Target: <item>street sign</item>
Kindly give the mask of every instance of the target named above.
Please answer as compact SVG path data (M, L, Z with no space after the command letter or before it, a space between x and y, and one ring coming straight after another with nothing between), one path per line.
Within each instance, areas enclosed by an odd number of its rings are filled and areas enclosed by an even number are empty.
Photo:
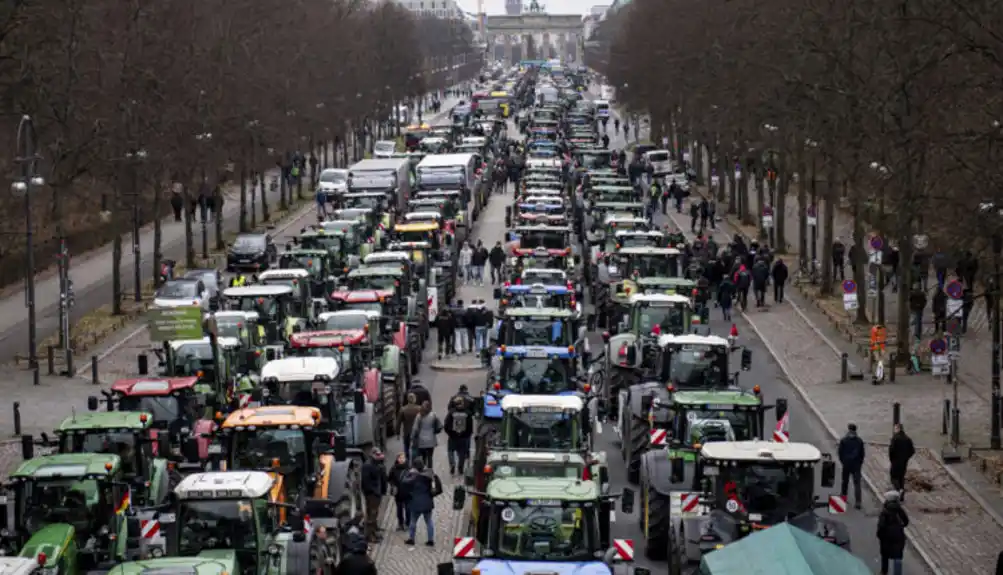
M813 205L809 205L806 210L807 214L807 226L817 226L818 221L817 214L817 207Z
M883 249L884 245L883 239L879 235L874 235L869 239L869 244L872 250L876 252L880 252Z
M942 339L932 339L929 345L931 353L936 355L940 355L944 353L947 349L947 343Z
M662 143L663 147L667 147L669 142L669 138L664 136L662 138Z
M946 354L931 355L931 373L935 376L945 376L949 374L950 370L950 359Z
M847 311L852 311L858 308L857 284L852 280L846 280L842 282L842 287L844 292L843 299L844 309Z
M774 224L773 207L767 206L763 208L762 219L762 224L764 228L772 228Z
M845 294L856 293L857 289L856 283L852 280L847 279L842 282L842 287Z
M955 330L950 330L952 333L960 330L960 319L963 314L963 301L959 299L949 298L947 301L946 309L947 317L958 318L958 323Z
M948 354L951 359L957 359L960 357L961 345L961 339L959 335L951 335L948 339Z
M946 322L945 331L950 334L959 333L961 330L961 321L960 317L950 317Z
M868 273L868 295L873 296L877 295L878 289L877 279L877 275L873 273Z
M953 280L946 284L944 288L945 292L950 298L959 300L962 299L964 290L960 281Z
M197 306L187 306L183 307L150 309L147 313L147 320L150 340L156 342L187 339L202 339L203 335L202 318L202 308Z

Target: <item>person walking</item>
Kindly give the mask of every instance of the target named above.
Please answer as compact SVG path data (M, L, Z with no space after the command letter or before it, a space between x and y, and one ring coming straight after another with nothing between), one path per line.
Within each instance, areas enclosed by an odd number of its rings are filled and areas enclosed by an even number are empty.
M408 461L409 457L406 448L405 451L399 454L389 472L388 480L391 494L394 498L396 510L397 526L398 531L403 532L406 528L410 526L410 517L407 506L406 492L402 488L402 482L409 469Z
M690 206L690 210L691 232L695 234L697 233L697 224L699 220L700 212L700 205L695 202L691 202Z
M905 479L908 462L915 453L914 445L911 438L905 433L902 424L895 424L893 427L893 434L889 446L890 478L892 486L899 494L899 500L904 502L905 490Z
M784 261L780 257L774 263L771 274L773 282L774 299L775 303L783 303L785 285L789 275L789 271Z
M444 425L445 431L448 437L447 441L448 457L451 475L463 475L465 465L470 453L470 441L473 431L473 419L468 409L466 401L463 397L455 397L450 403Z
M762 308L766 306L765 300L770 274L770 270L765 259L757 259L753 265L752 270L752 274L753 288L757 307Z
M493 320L493 313L486 305L484 300L480 300L480 306L476 317L475 326L475 343L476 351L479 355L487 347L488 339L488 331Z
M914 335L917 340L922 339L923 320L923 316L927 303L927 294L921 289L913 289L910 293L908 303L913 320L914 326ZM945 312L946 310L946 301L945 303Z
M418 403L415 393L408 393L406 399L406 405L402 407L400 421L398 425L398 436L402 438L403 447L408 461L413 460L412 441L412 433L415 421L421 412L421 407Z
M478 243L471 258L471 269L477 286L483 286L483 277L484 267L488 259L488 252L481 242L479 239Z
M418 521L424 518L427 534L426 546L433 547L435 534L433 517L434 507L434 499L442 490L441 481L426 464L424 458L416 458L413 468L407 473L403 482L408 502L408 510L410 514L409 537L404 543L409 546L414 546Z
M455 352L457 356L463 355L468 350L466 345L467 310L462 300L458 300L455 306L453 313L455 320L456 327L454 330L454 336L450 346Z
M448 306L440 312L435 320L438 346L438 357L440 360L450 355L451 348L450 343L452 340L456 326L456 320L450 308Z
M489 253L488 259L491 265L491 284L498 285L503 281L502 266L505 260L505 255L500 241L499 240Z
M470 305L464 310L464 322L466 330L466 351L472 353L477 349L476 344L476 336L475 338L477 324L480 313L480 300L473 300Z
M442 423L438 416L433 412L429 401L424 401L421 406L421 411L414 422L411 435L411 443L420 458L427 462L433 462L432 458L437 444L437 435L442 432Z
M838 238L833 242L831 254L833 265L833 279L838 275L839 281L845 281L845 266L846 248L840 238Z
M838 447L838 455L842 468L841 489L840 493L843 498L847 498L849 482L852 477L853 483L856 509L861 509L862 504L861 497L861 476L865 453L865 445L857 434L857 427L853 422L847 425L847 433L840 441Z
M738 305L742 308L742 312L747 311L748 299L748 292L751 286L752 280L751 275L744 264L740 264L737 272L735 273L734 280L738 302Z
M469 243L465 243L459 253L458 264L461 271L462 281L463 284L473 284L473 248Z
M709 216L709 204L706 198L702 198L699 203L699 212L700 228L700 232L702 235L707 227Z
M334 568L333 575L377 575L378 571L374 562L368 555L368 543L363 535L358 532L357 528L353 528L354 532L347 533L344 538L343 553L341 561Z
M898 491L891 491L885 494L885 500L878 518L876 534L879 542L880 560L880 575L888 575L890 563L892 575L902 575L902 563L906 541L905 529L909 524L909 517L901 505Z
M712 230L716 229L716 224L715 220L716 216L716 199L710 198L708 205L708 220L710 227Z
M381 450L377 448L373 448L369 456L364 463L361 470L361 486L365 499L366 506L365 525L365 535L368 543L379 543L383 540L378 534L381 502L388 489L388 482L386 472L384 468L384 456Z
M735 292L735 285L726 275L721 281L717 288L717 301L722 311L724 321L731 321L732 316L731 314L733 299Z

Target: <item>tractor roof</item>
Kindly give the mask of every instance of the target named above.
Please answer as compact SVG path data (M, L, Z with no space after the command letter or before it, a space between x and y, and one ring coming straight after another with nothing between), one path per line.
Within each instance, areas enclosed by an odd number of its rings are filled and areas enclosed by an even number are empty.
M194 557L165 557L120 563L112 568L108 575L226 575L233 572L234 568L233 562L213 553ZM231 555L234 552L228 551Z
M378 265L370 267L369 266L355 269L349 272L348 276L349 278L378 276L402 276L404 272L399 265Z
M260 471L231 471L229 472L215 472L195 473L184 478L175 488L175 492L180 499L256 499L268 494L274 482L273 478L269 473Z
M661 336L658 341L658 345L662 347L673 344L677 345L708 346L716 346L729 347L730 345L728 341L722 337L711 335L683 334L677 335L666 334Z
M290 345L294 348L329 348L343 346L353 346L362 343L366 338L366 332L363 330L328 330L326 331L315 331L295 333L290 338Z
M128 396L165 396L178 391L194 388L198 381L198 377L181 377L164 379L150 378L138 378L117 380L112 386L112 391Z
M563 411L567 410L579 412L584 409L583 399L575 395L534 395L512 394L505 396L502 400L502 409L506 411L515 410L538 411Z
M292 288L287 285L271 285L260 284L251 286L230 287L226 288L222 294L226 297L271 297L292 294Z
M762 406L762 397L754 393L738 389L732 390L688 390L678 391L672 396L675 403L690 406L703 407L709 410L727 410L733 406Z
M551 319L555 318L564 319L572 317L573 311L565 309L548 307L538 308L517 308L511 307L504 310L504 317L509 318L539 318Z
M258 281L266 281L272 279L302 279L307 278L311 275L306 269L296 268L288 268L284 269L277 269L264 271L258 274Z
M391 290L339 290L331 293L330 298L334 300L350 303L374 303L379 302L388 297L392 297L395 293Z
M488 453L488 463L496 466L510 464L516 465L521 464L559 464L582 465L586 463L584 457L578 453L564 453L539 451L505 450L494 449Z
M807 443L779 443L763 441L741 441L739 442L715 442L704 444L701 449L701 457L718 460L765 462L813 462L821 460L821 453L817 447Z
M575 478L533 478L529 477L507 478L499 478L490 481L487 488L487 495L491 498L496 500L549 502L577 502L595 501L600 495L599 488L594 481L585 481Z
M58 432L73 432L95 430L141 430L149 428L152 424L154 418L151 414L144 412L118 411L95 411L71 415L63 420L56 430Z
M249 426L266 427L277 427L285 425L299 425L305 427L313 426L320 421L320 410L313 407L291 406L269 406L244 409L233 412L227 417L222 426L225 429Z
M657 294L635 294L630 296L630 304L643 303L653 304L657 306L683 304L689 305L691 301L687 297L679 295Z
M288 382L321 381L331 381L337 379L341 371L341 364L337 359L330 357L288 357L267 362L263 367L260 375L261 381Z
M100 477L106 477L120 469L120 458L113 454L87 453L74 453L72 454L56 454L38 457L23 462L9 477L14 478L31 478L42 479Z
M634 247L626 247L619 249L617 253L623 255L640 255L663 256L677 256L682 255L680 251L674 248L649 246L638 246Z

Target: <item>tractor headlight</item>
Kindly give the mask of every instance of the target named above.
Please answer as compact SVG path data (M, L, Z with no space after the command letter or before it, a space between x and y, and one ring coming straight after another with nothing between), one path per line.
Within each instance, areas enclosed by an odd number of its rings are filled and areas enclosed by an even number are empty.
M273 544L269 545L268 550L269 555L276 556L280 554L281 549L279 545L273 543Z

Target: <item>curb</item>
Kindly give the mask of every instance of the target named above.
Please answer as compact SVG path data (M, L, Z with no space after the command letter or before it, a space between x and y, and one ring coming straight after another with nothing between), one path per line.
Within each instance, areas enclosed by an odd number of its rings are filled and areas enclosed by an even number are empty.
M486 371L488 368L480 364L456 364L432 363L428 365L432 371L458 373L480 371Z
M819 408L810 397L805 390L792 376L792 371L781 357L765 334L760 331L748 314L743 311L741 315L750 326L769 352L786 377L788 382L804 403L812 414L822 425L833 441L836 445L841 437L826 419ZM905 532L907 539L911 546L935 575L946 575L938 567L922 547L918 544L908 528ZM800 308L792 304L793 308L798 314L809 326L837 355L841 357L841 353L829 338L822 333L820 329L811 322ZM876 483L866 474L862 473L862 477L868 488L879 502L884 491L879 489ZM727 216L724 222L731 228L741 234L741 230L736 230ZM683 233L689 237L693 235L688 230L682 229ZM982 503L976 498L976 503Z

